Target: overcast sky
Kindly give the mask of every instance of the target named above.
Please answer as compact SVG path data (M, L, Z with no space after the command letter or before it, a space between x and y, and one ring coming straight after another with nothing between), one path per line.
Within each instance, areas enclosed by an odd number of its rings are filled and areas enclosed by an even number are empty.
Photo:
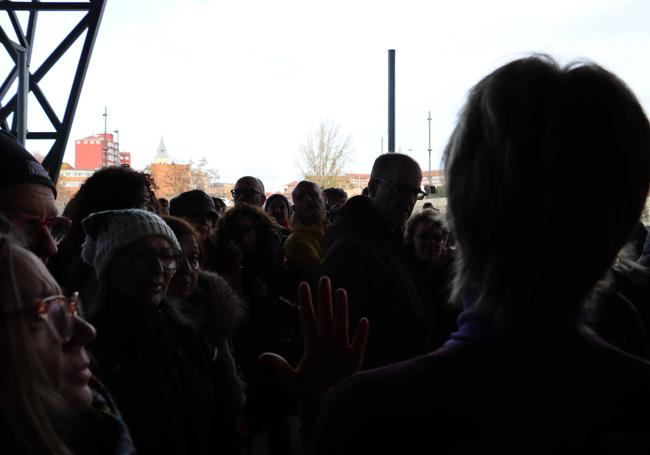
M108 0L64 160L74 163L74 139L103 131L103 108L108 106L108 132L119 129L121 148L131 152L134 168L144 168L152 159L162 135L172 159L182 163L205 156L226 183L246 174L258 175L272 192L300 176L297 165L299 145L322 119L338 122L343 133L351 136L354 152L346 171L366 173L381 150L382 135L387 143L387 49L396 48L396 147L419 161L424 170L427 166L427 113L431 110L433 168L438 168L441 153L470 86L499 65L532 52L548 53L564 62L587 58L607 67L628 83L648 112L650 101L650 2L641 0L581 1L390 1L327 0L316 1ZM33 71L81 16L67 13L41 13L32 62ZM46 76L41 85L61 117L79 49L77 45L56 73ZM47 122L34 101L30 104L29 130L42 129ZM29 141L30 150L45 152L50 147L43 142ZM0 67L4 75L11 67L7 56L1 56ZM6 29L6 13L2 13L0 24Z

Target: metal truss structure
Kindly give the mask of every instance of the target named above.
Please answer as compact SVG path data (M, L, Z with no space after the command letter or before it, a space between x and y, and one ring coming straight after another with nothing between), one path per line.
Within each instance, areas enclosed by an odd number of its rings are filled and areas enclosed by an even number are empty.
M11 40L6 31L0 25L0 41L13 61L14 66L0 86L0 127L11 132L23 145L27 139L55 140L43 162L53 181L57 180L76 109L105 6L107 0L90 0L73 2L32 0L28 1L0 0L0 11L6 11L18 42ZM31 72L30 65L38 14L48 12L67 12L86 12L83 17L35 71ZM38 84L85 31L86 33L62 120L58 117L47 98ZM33 94L51 123L53 131L29 131L27 123L27 102L29 91ZM27 29L23 30L16 13L18 11L29 11ZM17 93L5 103L4 99L17 79ZM13 114L11 128L7 120Z

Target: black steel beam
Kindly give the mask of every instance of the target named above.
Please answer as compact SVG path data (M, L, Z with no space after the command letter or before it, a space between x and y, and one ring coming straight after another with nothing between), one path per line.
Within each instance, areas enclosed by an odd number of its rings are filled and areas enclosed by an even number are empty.
M13 83L16 79L17 75L17 67L14 66L14 67L9 74L3 83L0 87L0 102L6 95L9 89Z
M31 75L31 80L38 83L56 63L72 45L76 40L88 27L90 23L90 17L91 13L87 13L59 45L52 52L36 71ZM16 96L9 100L5 106L0 109L0 118L6 118L9 114L9 113L14 111L16 106Z
M17 59L16 52L15 48L14 47L13 42L8 36L4 30L0 27L0 40L5 48L7 52L15 63Z
M21 46L27 47L27 42L26 38L19 21L15 12L16 11L7 11L7 12L15 33Z
M0 10L15 11L88 11L92 9L92 2L16 2L4 0L0 3Z
M27 132L27 139L55 140L43 162L53 181L56 182L80 97L81 91L107 0L92 0L85 2L42 2L37 0L18 2L7 0L0 0L0 12L6 10L19 43L13 42L7 35L5 30L0 27L0 41L16 65L6 78L0 87L0 100L5 97L18 76L18 58L17 45L26 49L27 64L30 62L34 41L38 11L81 11L87 13L50 54L35 72L29 75L29 91L32 92L50 121L55 131L51 132ZM39 85L40 81L85 31L86 33L63 118L59 119ZM17 93L8 103L0 108L0 125L8 131L7 119L11 114L16 119L17 99ZM18 11L30 11L26 32L25 34L15 12Z
M27 30L28 52L28 62L32 63L31 62L31 57L32 51L34 44L35 31L37 22L38 12L36 11L31 11L29 15Z
M55 132L28 132L27 135L27 139L30 140L43 140L47 139L52 140L56 140L59 133Z
M30 79L30 89L39 103L40 104L55 130L58 131L61 127L61 122L37 83Z
M58 134L54 144L50 150L43 163L53 181L57 181L65 149L70 133L74 117L79 100L84 79L89 65L92 52L105 7L106 0L97 0L92 3L92 8L87 15L89 22L88 28L76 71L61 127L58 131Z
M91 21L90 20L91 13L87 13L80 21L62 41L52 52L48 57L33 74L33 76L37 82L39 82L76 40L89 26Z

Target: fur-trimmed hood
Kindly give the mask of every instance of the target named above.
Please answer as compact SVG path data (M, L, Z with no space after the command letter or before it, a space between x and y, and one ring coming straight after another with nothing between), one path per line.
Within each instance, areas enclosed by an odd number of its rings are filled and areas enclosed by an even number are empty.
M214 272L200 271L197 287L187 301L174 299L185 316L199 326L213 343L217 343L229 337L246 316L246 306L244 302L235 292L224 278Z

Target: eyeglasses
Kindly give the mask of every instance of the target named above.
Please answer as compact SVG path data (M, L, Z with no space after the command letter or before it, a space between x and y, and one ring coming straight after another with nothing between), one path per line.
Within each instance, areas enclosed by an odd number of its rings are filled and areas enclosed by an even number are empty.
M64 239L68 232L72 221L65 217L53 217L42 219L36 216L24 214L18 216L18 220L23 231L28 238L32 238L39 235L44 229L48 231L54 241L57 245Z
M139 270L146 271L150 269L153 261L156 260L164 270L174 271L181 265L181 261L183 256L181 252L177 250L169 248L164 248L160 250L146 249L131 250L127 252L134 258L134 263Z
M74 325L75 325L74 319L78 312L79 293L75 292L70 298L62 295L55 295L35 300L37 305L30 307L21 309L5 313L5 317L10 317L19 316L31 312L36 311L39 317L48 323L52 328L63 344L69 342L72 337Z
M263 195L263 193L254 189L234 189L232 190L231 191L231 195L235 198L239 197L241 195L251 195L256 194Z
M182 254L180 258L180 262L179 267L180 269L184 264L188 264L187 265L190 270L196 271L200 269L200 261L199 257L195 256L190 257L186 256L188 255Z
M401 185L397 185L387 180L378 177L374 177L374 179L386 184L391 189L392 193L400 193L404 194L405 193L410 194L412 198L419 200L423 200L426 195L426 193L419 188L415 188Z

